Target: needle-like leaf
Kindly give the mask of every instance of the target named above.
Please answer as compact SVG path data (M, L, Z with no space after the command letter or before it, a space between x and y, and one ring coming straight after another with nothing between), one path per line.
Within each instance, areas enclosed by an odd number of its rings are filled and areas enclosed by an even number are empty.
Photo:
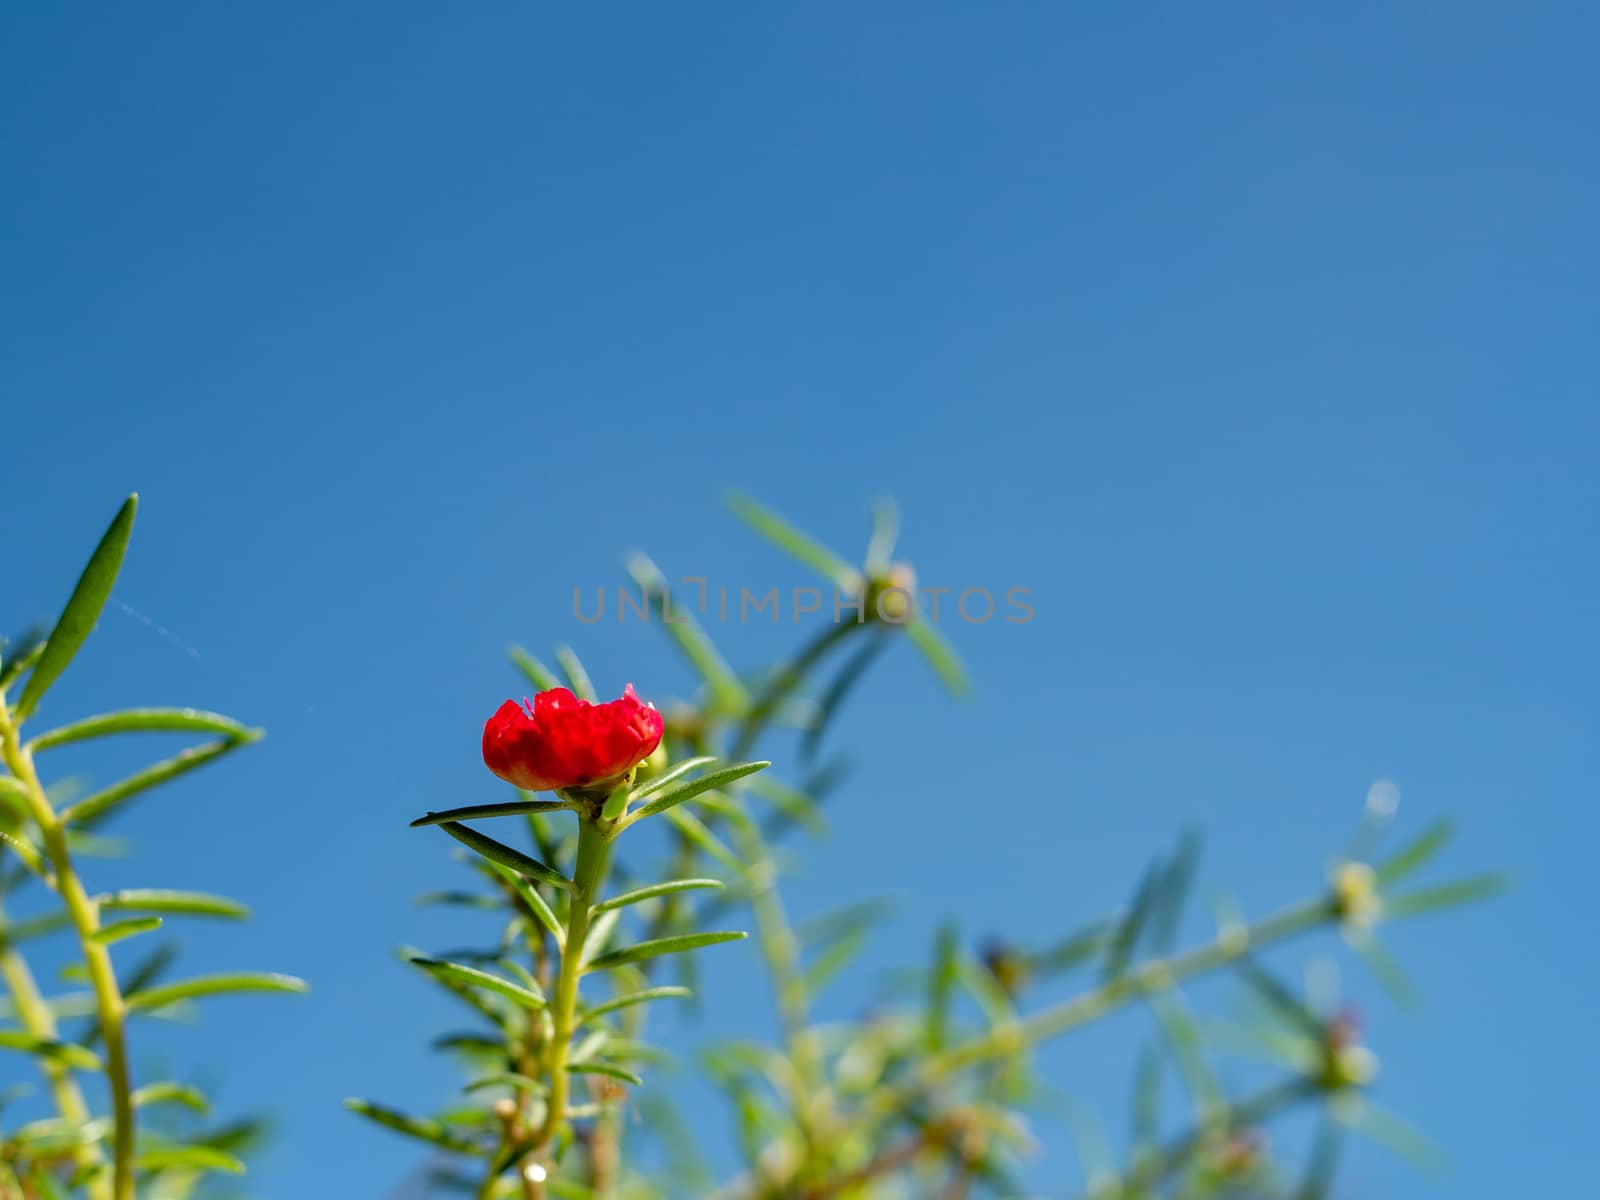
M15 706L15 718L20 721L30 715L44 694L71 662L93 629L108 598L121 567L137 511L138 497L135 493L127 498L105 532L79 578L32 671Z
M716 931L676 935L647 941L610 951L599 956L587 964L590 970L603 970L664 955L686 952L706 946L745 939L748 935L744 932L728 931Z
M444 821L439 826L452 837L492 862L508 868L521 875L570 891L574 885L570 879L528 855L482 834L468 826L455 821Z

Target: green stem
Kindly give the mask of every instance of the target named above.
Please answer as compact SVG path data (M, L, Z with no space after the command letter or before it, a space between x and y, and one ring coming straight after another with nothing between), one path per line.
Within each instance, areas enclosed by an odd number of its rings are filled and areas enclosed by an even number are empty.
M105 1072L113 1108L112 1200L133 1200L134 1115L126 1039L125 1006L108 950L93 937L100 928L98 911L79 879L67 843L65 831L40 782L29 750L19 744L17 728L5 703L0 698L0 754L13 776L24 786L28 806L55 872L54 885L64 904L76 932L95 998L105 1051Z
M1122 1177L1098 1183L1087 1194L1095 1200L1117 1200L1122 1197L1141 1196L1190 1162L1207 1138L1217 1134L1233 1133L1259 1125L1320 1091L1314 1080L1296 1077L1269 1086L1236 1104L1224 1108L1165 1146L1137 1159Z
M610 855L610 833L587 813L580 813L579 838L565 943L562 950L552 1012L553 1031L546 1066L549 1088L545 1118L532 1141L541 1156L566 1122L570 1092L570 1076L567 1069L577 1014L577 1002L585 945L591 924L592 909L603 883Z
M1232 963L1253 952L1336 919L1339 913L1332 899L1323 898L1292 907L1250 926L1225 930L1213 941L1167 958L1148 961L1090 991L1048 1007L1019 1022L1004 1025L925 1060L914 1074L896 1087L881 1089L870 1106L881 1115L895 1112L949 1076L968 1067L1012 1054L1028 1046L1070 1031L1145 996Z
M55 1020L26 960L14 946L8 944L0 948L0 974L6 981L16 1011L24 1028L31 1036L48 1041L58 1040L58 1030ZM59 1113L68 1123L81 1128L91 1117L86 1101L69 1068L55 1059L40 1058L40 1068L47 1078ZM85 1165L98 1159L97 1147L84 1146L76 1153L77 1162ZM107 1194L103 1184L98 1188L91 1188L91 1196L100 1197ZM5 917L0 912L0 932L5 928Z

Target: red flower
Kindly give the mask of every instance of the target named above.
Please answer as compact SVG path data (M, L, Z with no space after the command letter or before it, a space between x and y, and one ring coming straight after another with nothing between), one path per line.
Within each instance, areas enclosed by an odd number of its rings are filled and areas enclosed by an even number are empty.
M507 700L486 723L483 738L484 761L494 774L525 790L536 791L590 786L619 777L652 754L663 735L663 716L652 706L639 701L630 683L621 699L592 705L560 687L537 694L531 703Z

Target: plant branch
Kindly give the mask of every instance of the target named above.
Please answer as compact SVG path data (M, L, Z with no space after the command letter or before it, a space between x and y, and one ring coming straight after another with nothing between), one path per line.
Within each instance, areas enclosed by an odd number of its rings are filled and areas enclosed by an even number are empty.
M100 927L98 909L81 884L68 847L65 831L39 780L30 751L19 743L17 726L4 699L0 697L0 755L13 776L23 785L27 804L55 872L54 887L62 899L77 935L94 994L105 1051L104 1064L113 1109L112 1200L133 1200L134 1110L126 1038L125 1005L107 947L94 938Z
M1147 961L1085 993L1060 1002L1026 1018L993 1029L965 1043L930 1057L907 1079L880 1092L869 1107L882 1116L896 1111L960 1070L1018 1052L1025 1047L1067 1033L1151 993L1162 991L1186 980L1232 964L1245 956L1339 918L1335 900L1323 897L1286 909L1253 925L1224 930L1214 940L1169 957Z

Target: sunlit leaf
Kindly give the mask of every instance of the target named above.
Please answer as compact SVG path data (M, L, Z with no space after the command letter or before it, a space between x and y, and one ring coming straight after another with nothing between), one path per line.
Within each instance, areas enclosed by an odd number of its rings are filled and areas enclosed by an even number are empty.
M129 1011L147 1011L164 1007L171 1004L204 996L251 992L303 993L309 990L306 982L295 977L276 973L235 972L195 977L133 993L126 998Z
M1397 1116L1379 1107L1358 1093L1348 1091L1331 1098L1329 1105L1330 1115L1352 1130L1376 1142L1418 1168L1435 1174L1444 1168L1444 1156L1425 1135Z
M134 1105L141 1108L162 1104L175 1104L200 1113L209 1112L209 1103L203 1093L193 1086L171 1081L161 1081L142 1086L135 1090L131 1097Z
M554 672L520 646L512 645L507 652L512 662L524 675L533 687L542 692L561 686L561 682Z
M1352 939L1351 944L1379 984L1394 1003L1402 1009L1416 1009L1420 1003L1420 992L1398 960L1374 937L1370 934Z
M668 584L656 565L643 555L634 554L627 559L627 569L634 580L645 592L651 612L706 684L720 712L734 714L743 711L749 700L743 686L699 623L687 609L671 606Z
M449 961L418 957L411 960L413 964L432 974L446 978L464 986L490 991L502 996L527 1009L540 1009L546 1007L546 999L541 992L477 968Z
M35 752L102 736L134 732L195 732L216 734L232 741L253 741L262 737L262 732L220 714L188 708L140 708L93 716L40 734L28 743Z
M439 1121L415 1116L364 1099L350 1098L345 1101L346 1108L386 1128L456 1154L477 1155L483 1152L478 1143L453 1131Z
M556 649L556 658L571 691L579 698L594 703L598 698L593 684L585 668L577 655L570 647L563 645Z
M123 911L134 911L211 917L225 919L247 919L251 913L248 907L227 897L206 893L166 889L124 889L96 897L95 902L102 912Z
M100 1059L91 1052L79 1046L48 1038L41 1038L19 1030L0 1030L0 1048L19 1051L58 1062L70 1068L89 1071L102 1069Z
M109 945L139 934L153 931L162 927L163 919L157 915L128 919L103 926L92 935L92 940L102 945Z
M679 953L717 944L745 939L748 935L744 932L728 931L718 931L676 935L647 941L610 951L598 957L588 964L592 970L602 970L663 955Z
M235 739L230 738L187 749L174 756L136 773L65 808L59 816L63 824L86 823L99 819L115 808L141 793L205 765L247 743L251 738Z
M714 788L718 788L771 766L770 762L758 761L729 766L709 773L694 780L671 787L655 795L629 816L628 824L668 810Z
M725 886L719 879L693 878L667 881L638 888L596 904L592 911L596 914L664 896L695 889L720 889Z
M960 950L957 930L952 924L941 925L936 937L934 963L929 975L929 989L924 1028L924 1046L931 1053L942 1049L947 1041L951 1001L960 970Z
M864 581L859 571L835 553L799 530L784 519L743 494L735 492L729 496L730 506L737 515L762 536L799 561L811 567L830 580L844 593L854 595L862 590Z
M1448 819L1440 819L1430 825L1408 844L1375 868L1375 872L1379 886L1388 886L1419 869L1429 861L1447 844L1454 834L1454 824Z
M931 622L918 616L902 626L906 634L916 646L950 693L958 697L970 695L970 683L958 656L944 637Z
M643 1081L641 1077L634 1073L610 1063L595 1061L569 1062L566 1067L568 1073L601 1075L637 1086L642 1085Z
M47 640L37 663L28 678L15 707L15 718L20 721L32 713L40 699L71 662L93 629L110 594L125 554L137 510L138 498L134 493L124 502L92 554Z
M743 874L745 868L743 862L713 833L691 813L680 809L674 809L664 814L666 820L677 828L686 839L737 874Z
M873 525L864 560L865 571L876 577L886 575L892 564L892 558L899 531L899 512L893 500L885 498L875 502L873 506Z
M1409 917L1486 899L1499 894L1507 888L1509 881L1503 874L1486 874L1397 896L1385 896L1383 900L1383 914L1393 918Z
M176 1168L201 1171L216 1171L233 1174L243 1174L245 1166L237 1157L212 1147L197 1145L166 1147L144 1150L137 1154L134 1161L136 1168L149 1171L167 1170Z
M586 1014L586 1019L592 1019L622 1009L664 998L687 998L692 995L689 988L676 986L658 986L624 994L611 999L589 1009Z

